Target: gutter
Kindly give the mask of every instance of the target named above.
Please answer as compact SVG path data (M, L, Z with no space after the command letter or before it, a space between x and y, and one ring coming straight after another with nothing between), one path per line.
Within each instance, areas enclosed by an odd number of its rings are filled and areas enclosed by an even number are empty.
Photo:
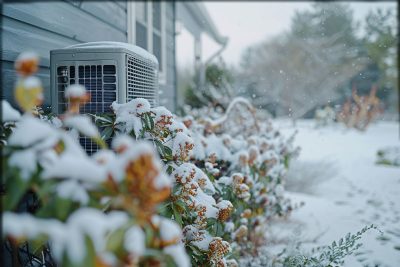
M189 11L195 19L199 25L201 25L210 36L218 43L222 45L226 42L226 37L221 36L206 9L203 3L199 2L189 1L185 1L181 2Z

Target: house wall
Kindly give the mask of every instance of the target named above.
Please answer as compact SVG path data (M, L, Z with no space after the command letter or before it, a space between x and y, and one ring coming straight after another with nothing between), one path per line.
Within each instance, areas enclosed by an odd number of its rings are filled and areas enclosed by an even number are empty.
M166 85L160 85L160 89L161 93L159 96L159 100L160 104L168 108L169 110L174 111L176 110L177 89L176 82L176 58L175 54L176 50L175 35L175 5L174 1L166 1L166 56L167 62Z
M56 1L51 2L5 3L1 13L3 38L1 55L2 73L2 93L1 97L6 99L14 105L13 88L16 78L16 74L13 67L13 63L18 54L24 51L34 51L40 55L40 69L37 76L41 78L45 89L45 105L51 105L50 98L50 72L49 67L50 59L50 50L64 47L78 43L96 41L114 41L127 42L127 1ZM175 85L175 53L173 3L167 2L166 30L167 34L167 83L160 87L162 95L168 101L164 101L168 108L174 109Z

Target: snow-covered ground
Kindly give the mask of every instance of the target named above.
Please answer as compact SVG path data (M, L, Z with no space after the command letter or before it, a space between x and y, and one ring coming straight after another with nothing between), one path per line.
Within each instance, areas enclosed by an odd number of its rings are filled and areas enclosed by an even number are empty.
M335 125L318 129L314 128L315 122L306 120L298 122L295 128L286 121L277 122L284 133L291 133L296 127L299 131L295 143L301 146L302 150L298 160L294 161L288 177L288 188L298 192L288 193L294 202L305 202L304 206L294 211L289 220L276 222L271 228L269 234L271 245L276 244L275 248L291 241L304 241L307 248L322 245L327 245L350 232L355 233L366 225L376 224L383 233L373 230L368 231L362 240L363 245L356 255L347 258L345 265L349 267L368 266L385 266L396 267L400 266L400 168L375 164L377 150L383 147L392 146L400 146L399 131L399 125L395 122L379 122L372 125L364 132L346 129L340 125Z

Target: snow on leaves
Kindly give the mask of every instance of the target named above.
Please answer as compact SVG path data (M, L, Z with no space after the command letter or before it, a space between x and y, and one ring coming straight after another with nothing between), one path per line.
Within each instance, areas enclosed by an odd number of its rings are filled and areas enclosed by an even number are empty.
M125 104L112 103L113 115L92 115L101 131L92 122L89 116L79 114L80 107L88 101L88 94L83 86L74 85L67 88L68 109L57 121L42 114L25 114L21 116L7 104L3 107L6 120L16 122L9 136L4 139L7 144L4 156L7 168L5 177L7 188L4 222L4 235L20 244L26 240L42 242L50 241L56 260L59 264L70 266L94 266L99 263L105 266L132 265L167 262L179 266L237 266L238 251L248 248L255 230L261 232L260 227L273 217L287 215L291 209L290 203L284 196L284 178L288 160L296 155L297 149L292 146L292 139L285 139L275 130L270 122L257 122L253 107L244 99L235 99L224 115L194 119L194 115L181 119L163 107L152 108L146 99L137 98ZM19 214L14 212L27 190L33 191L43 204L35 210L35 215ZM92 155L88 155L78 142L79 135L89 138L101 148ZM251 120L240 119L245 130L234 127L238 112L244 110L251 113ZM20 66L22 72L31 75L34 61L28 57L25 67ZM108 149L106 141L112 137L112 146Z

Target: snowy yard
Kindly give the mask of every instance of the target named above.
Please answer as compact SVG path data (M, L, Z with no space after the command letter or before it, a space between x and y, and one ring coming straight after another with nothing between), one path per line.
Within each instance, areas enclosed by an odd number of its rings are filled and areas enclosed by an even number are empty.
M356 254L348 258L345 266L353 267L364 266L387 266L396 267L400 265L400 168L375 164L377 149L388 146L399 146L399 125L394 122L381 122L373 124L364 133L353 130L344 129L340 124L318 129L314 129L314 122L304 120L297 124L298 133L295 143L303 148L299 158L292 164L288 179L288 190L297 191L289 193L291 198L294 202L305 202L304 206L294 211L288 221L279 221L272 226L269 233L272 248L278 251L282 248L284 243L299 241L305 242L305 247L315 247L321 245L327 245L350 232L354 233L366 225L373 224L377 225L383 234L373 230L368 231L362 240L363 245ZM284 133L290 133L295 129L286 121L279 121L279 125Z

